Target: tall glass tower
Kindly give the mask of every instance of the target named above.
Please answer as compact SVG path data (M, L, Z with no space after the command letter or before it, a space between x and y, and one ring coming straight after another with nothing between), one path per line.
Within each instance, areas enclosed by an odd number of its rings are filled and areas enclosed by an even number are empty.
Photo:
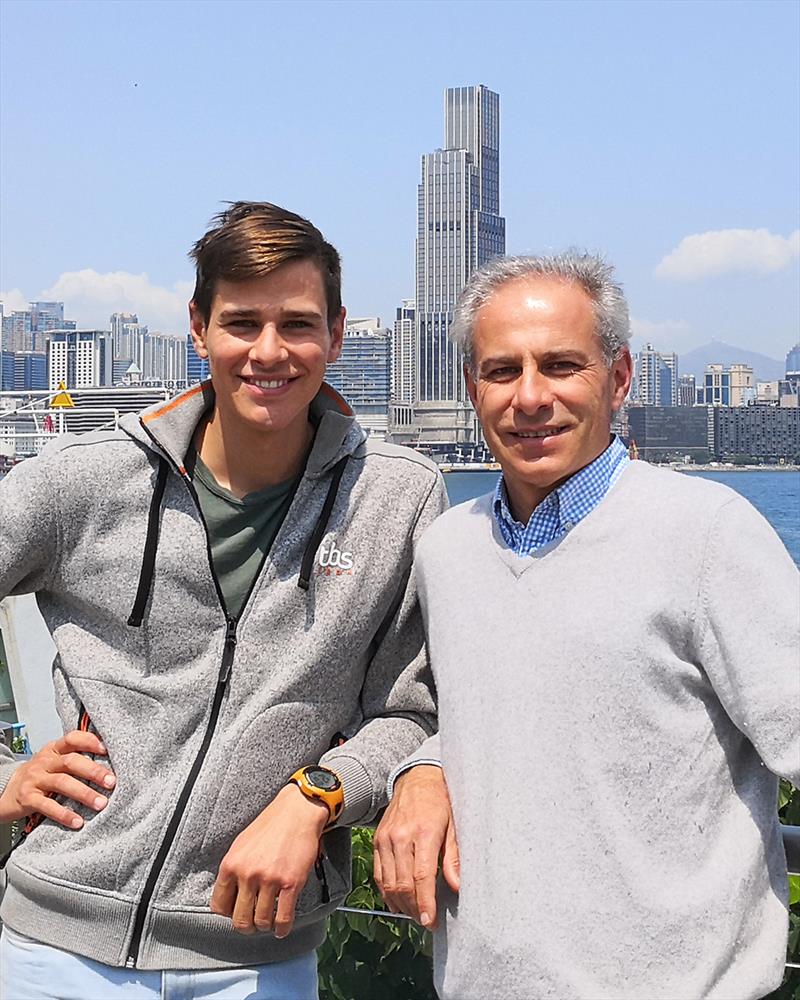
M423 155L418 196L416 255L416 422L421 428L420 441L443 445L475 441L475 427L466 393L459 351L446 339L456 300L473 270L491 258L505 253L505 220L499 213L499 95L482 85L446 89L444 97L444 148Z

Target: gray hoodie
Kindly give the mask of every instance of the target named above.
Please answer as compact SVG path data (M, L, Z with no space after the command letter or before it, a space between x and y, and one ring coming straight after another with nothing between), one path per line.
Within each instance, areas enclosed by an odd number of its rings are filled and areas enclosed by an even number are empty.
M349 824L369 821L383 804L387 774L435 728L435 707L411 563L416 539L447 504L442 479L430 462L404 449L368 442L339 397L325 385L311 407L319 423L315 443L287 515L238 621L227 616L210 566L207 536L183 462L198 421L214 398L208 383L124 420L119 431L64 438L15 468L0 485L0 596L33 592L59 651L53 669L57 708L65 731L76 728L83 710L104 742L118 785L100 814L78 806L86 825L76 832L45 820L9 859L1 919L17 932L108 964L146 969L236 967L286 959L319 945L326 916L347 894L349 882ZM336 770L344 783L345 809L339 826L324 837L324 859L311 874L299 900L294 932L282 941L265 932L244 936L233 931L230 919L210 913L209 900L219 865L234 839L268 804L298 766L319 761ZM17 766L7 755L0 759L0 790Z

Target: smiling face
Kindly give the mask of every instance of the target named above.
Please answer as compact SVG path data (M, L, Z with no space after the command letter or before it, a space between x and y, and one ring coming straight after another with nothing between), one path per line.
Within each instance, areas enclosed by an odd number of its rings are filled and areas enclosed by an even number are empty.
M580 285L554 279L537 277L514 280L498 288L476 315L473 337L475 376L467 372L468 389L489 446L502 469L514 516L523 523L546 495L601 454L610 442L610 419L625 399L631 378L631 357L627 350L609 367L603 356L592 300Z
M265 276L240 282L217 280L207 322L196 307L190 306L193 343L200 357L208 357L216 399L215 406L223 424L244 443L250 440L264 441L267 436L280 432L284 441L301 440L306 430L309 405L321 387L326 365L338 358L343 336L344 310L329 326L325 291L320 270L311 259L287 262Z

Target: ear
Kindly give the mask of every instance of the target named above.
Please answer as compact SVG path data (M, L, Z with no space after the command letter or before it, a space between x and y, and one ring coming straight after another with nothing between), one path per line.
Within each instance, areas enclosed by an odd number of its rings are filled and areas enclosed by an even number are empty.
M628 394L632 378L633 366L630 350L626 347L621 355L612 364L610 374L612 382L612 412L615 413L619 410Z
M477 400L477 384L475 379L471 373L469 368L465 363L464 368L464 374L468 393L474 409L477 411L478 407Z
M206 327L206 323L200 311L192 300L189 304L190 328L192 340L195 350L199 357L204 358L208 358L209 353L206 344L207 332Z
M338 358L341 352L343 340L343 336L346 313L346 309L342 307L337 317L329 323L330 341L327 357L327 363L335 362Z

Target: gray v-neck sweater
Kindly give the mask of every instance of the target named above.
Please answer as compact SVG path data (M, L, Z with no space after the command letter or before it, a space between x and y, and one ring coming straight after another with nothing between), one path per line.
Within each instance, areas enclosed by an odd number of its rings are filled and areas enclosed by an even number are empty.
M439 698L441 755L453 803L461 854L461 897L449 900L435 949L437 987L445 1000L608 998L759 998L780 984L787 933L785 861L776 814L777 773L800 781L800 690L798 573L772 528L745 500L723 486L633 462L602 503L568 535L526 558L508 550L495 524L488 496L452 509L428 528L417 553L418 582ZM415 757L437 756L430 740Z

